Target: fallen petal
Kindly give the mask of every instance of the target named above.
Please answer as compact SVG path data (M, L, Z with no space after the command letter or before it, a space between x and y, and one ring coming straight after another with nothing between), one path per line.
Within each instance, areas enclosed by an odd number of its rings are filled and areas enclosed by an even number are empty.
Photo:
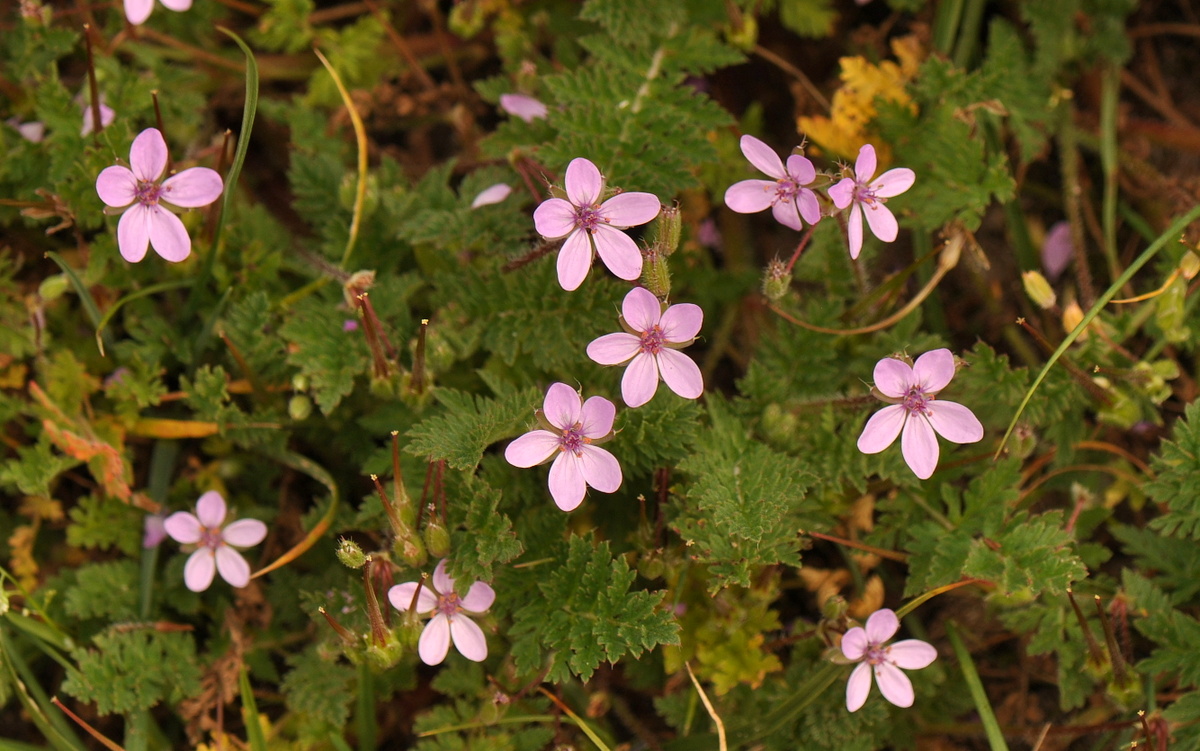
M497 204L503 201L512 193L512 189L509 185L502 183L498 183L482 190L473 200L471 204L471 209L476 209L483 206Z

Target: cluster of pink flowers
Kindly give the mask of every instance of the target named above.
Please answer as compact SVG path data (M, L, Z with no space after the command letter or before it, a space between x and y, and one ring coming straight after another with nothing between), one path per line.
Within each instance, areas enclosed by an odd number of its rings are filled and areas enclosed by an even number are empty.
M813 226L820 221L822 214L817 194L808 187L817 181L817 172L811 161L800 154L789 155L786 166L769 146L753 136L745 135L741 138L741 150L749 161L773 180L754 179L738 182L727 189L724 202L732 210L741 213L757 213L770 207L777 221L792 229L801 230L804 221ZM886 205L888 199L906 192L915 182L915 173L907 168L891 169L876 177L877 163L874 145L867 144L861 147L854 168L845 167L846 176L828 189L828 196L838 210L850 209L847 227L850 257L858 258L863 244L863 220L879 240L892 243L899 233L896 219Z

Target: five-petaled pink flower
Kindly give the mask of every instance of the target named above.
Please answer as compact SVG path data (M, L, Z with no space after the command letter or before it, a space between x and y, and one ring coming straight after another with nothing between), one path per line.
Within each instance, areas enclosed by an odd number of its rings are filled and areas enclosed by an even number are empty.
M770 207L776 220L787 227L797 230L802 228L801 218L812 226L821 219L820 207L815 193L804 186L814 182L816 175L815 168L810 160L796 153L788 157L786 167L777 154L761 140L749 135L743 135L740 143L743 154L757 168L774 180L751 179L736 183L728 188L725 195L725 204L737 213L756 213Z
M118 227L118 246L123 258L132 263L144 259L148 245L167 261L176 262L186 259L191 251L191 241L183 222L172 211L178 208L196 208L209 205L219 197L223 189L222 179L216 171L201 166L187 169L163 180L168 161L168 151L162 135L156 128L145 129L136 137L131 147L130 168L116 165L104 169L97 178L96 189L99 196L108 206L123 211Z
M880 360L874 370L874 386L880 398L893 403L871 416L856 444L866 454L878 453L890 446L901 433L902 453L907 464L920 479L927 479L934 473L939 457L939 448L935 432L950 441L959 444L977 442L983 438L984 427L968 408L958 403L937 399L935 395L947 385L955 373L954 355L945 348L927 352L919 357L911 368L905 361L890 357Z
M243 519L224 525L227 509L224 498L217 491L207 491L197 501L195 514L188 512L177 512L168 517L163 523L166 534L179 543L198 546L188 559L184 572L185 585L192 591L199 592L208 589L217 571L233 587L245 587L250 579L250 567L242 555L230 546L247 547L261 543L267 533L267 527L261 520Z
M124 0L124 8L127 19L132 25L140 25L146 21L151 14L155 4L155 0ZM192 0L159 0L163 5L172 11L181 12L188 10L192 4Z
M619 463L609 451L592 444L611 434L615 415L615 405L604 397L594 396L581 405L580 394L562 382L549 386L540 416L549 426L528 432L511 442L505 452L506 460L514 466L528 468L554 459L549 474L549 489L556 504L562 511L572 511L583 501L587 486L606 493L615 492L621 485L622 475Z
M925 668L937 658L937 651L932 645L917 639L903 640L890 645L885 644L899 629L899 620L891 609L881 609L868 616L865 628L857 627L849 629L842 638L841 649L845 658L859 663L851 674L847 685L846 702L848 711L855 712L863 706L870 691L873 672L883 697L898 707L911 707L915 698L911 682L900 668L913 670Z
M689 303L672 305L664 312L657 297L644 288L634 287L625 297L622 307L621 325L630 333L613 333L599 337L587 346L587 355L602 366L629 363L622 379L622 397L627 405L634 408L644 405L655 395L660 377L677 395L691 399L699 397L703 390L703 380L700 370L692 359L676 350L691 344L703 323L703 312L699 306Z
M481 628L463 613L483 614L495 600L495 591L485 582L473 582L464 596L457 593L455 581L447 575L445 570L446 560L442 559L437 565L432 577L432 587L424 583L417 596L416 613L423 614L433 611L436 615L426 624L418 643L418 654L424 663L431 666L439 664L445 659L452 641L462 656L479 663L485 659L488 652L486 638ZM418 582L407 582L390 587L388 598L392 605L400 611L408 611L418 586Z
M609 269L621 279L638 280L642 270L643 259L637 244L620 230L649 222L657 216L661 207L659 199L652 194L643 192L620 193L599 204L605 188L605 180L596 166L586 158L575 158L567 167L564 183L567 198L551 198L540 204L534 213L535 227L540 234L551 241L566 237L557 260L558 280L566 291L576 290L586 277L591 267L594 250Z
M899 233L896 219L886 205L886 199L902 194L912 186L915 180L915 173L909 168L894 168L873 179L877 166L875 150L871 143L861 147L854 170L854 177L846 177L828 189L828 194L838 209L852 208L847 224L850 256L856 259L861 251L863 240L863 214L873 234L883 242L893 242Z

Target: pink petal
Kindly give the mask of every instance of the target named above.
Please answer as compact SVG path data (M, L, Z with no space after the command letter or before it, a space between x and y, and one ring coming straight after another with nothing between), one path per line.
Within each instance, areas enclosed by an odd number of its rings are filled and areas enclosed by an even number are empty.
M850 213L847 222L847 227L850 255L852 259L857 259L861 251L863 241L862 210L859 202L854 202L851 207Z
M909 168L895 168L886 172L871 182L871 188L876 195L883 198L890 198L905 192L915 183L915 173Z
M898 667L906 669L921 669L931 664L938 656L937 651L933 646L923 641L915 639L910 639L894 643L887 648L887 660Z
M582 501L586 492L586 485L580 465L580 459L570 452L561 452L552 465L549 474L549 489L556 505L562 510L569 512L578 507Z
M875 388L888 397L897 398L904 398L911 387L922 382L914 374L913 368L901 360L892 357L888 357L880 360L874 368L873 377Z
M132 263L140 262L145 256L149 246L150 238L149 224L152 215L149 207L142 204L135 204L122 215L118 225L117 239L119 251L124 259Z
M469 660L476 662L481 662L486 659L488 653L486 638L479 626L471 619L461 615L457 615L449 622L452 639L458 651Z
M216 570L216 564L213 549L204 547L193 552L189 557L185 565L184 574L185 584L190 591L199 592L206 590L212 583Z
M534 211L535 229L544 237L551 240L565 237L576 230L578 225L576 219L574 205L562 198L551 198L541 203Z
M615 415L615 405L609 400L600 396L592 396L582 406L580 433L585 437L591 439L599 439L605 437L612 431Z
M858 449L866 454L873 454L878 453L889 447L900 433L905 424L908 414L907 410L901 405L892 405L882 409L871 417L866 424L857 442Z
M1042 265L1047 277L1051 281L1056 281L1073 259L1074 249L1070 223L1065 221L1059 221L1053 225L1046 234L1041 250Z
M778 183L755 179L741 181L730 186L725 193L724 201L727 207L738 213L757 213L770 207L775 199Z
M869 644L880 645L892 638L899 629L900 624L895 612L890 609L885 608L876 611L869 616L865 626L865 635Z
M217 491L211 490L202 494L196 505L198 522L205 527L213 529L220 527L224 520L227 512L226 504L222 496Z
M560 285L567 291L573 291L578 288L586 277L592 265L592 246L587 233L581 230L577 230L566 239L559 253L557 260L557 274Z
M139 25L145 22L151 13L154 6L154 0L124 0L124 8L127 19L132 25Z
M180 218L161 206L149 206L148 211L147 226L150 244L159 255L169 262L181 262L189 256L191 251L190 237Z
M838 209L844 209L851 204L857 184L854 179L847 177L827 189L827 193L830 198Z
M222 531L221 536L223 541L228 544L239 547L249 547L261 543L267 534L267 526L262 521L254 519L242 519L227 525Z
M194 544L200 541L202 533L201 525L197 517L188 512L181 511L174 513L165 519L163 525L166 532L174 541L184 544Z
M94 109L89 105L85 105L81 130L81 135L86 136L94 131ZM101 127L107 127L115 120L115 111L102 102L99 106L100 113Z
M505 450L505 458L512 465L521 468L529 468L542 463L549 459L559 447L559 437L550 431L538 429L527 433L512 441Z
M527 122L546 117L548 113L548 109L546 105L533 97L524 94L510 93L499 96L499 105L506 112Z
M581 421L582 407L579 393L565 383L556 382L548 388L543 405L543 412L546 418L551 424L560 429L568 429Z
M787 173L801 185L806 185L813 182L816 177L816 171L812 162L802 155L795 154L788 156L787 163Z
M764 173L775 179L781 179L785 177L784 165L777 154L764 142L751 135L743 135L740 141L740 148L745 157L757 168Z
M602 204L599 210L600 216L608 222L611 227L621 229L642 225L654 219L659 213L661 209L661 202L654 194L643 192L626 192L614 196Z
M418 644L418 653L422 661L426 664L432 666L440 664L445 658L448 652L451 641L450 624L446 615L438 614L429 621L423 631Z
M44 140L46 128L44 123L37 121L33 121L25 123L19 123L15 117L8 121L20 134L25 140L35 143L39 143Z
M857 661L862 659L869 645L864 628L859 627L853 627L844 634L841 643L841 649L845 657L852 661Z
M159 0L164 6L173 11L180 12L190 9L193 0Z
M618 332L602 336L592 341L587 347L586 352L590 359L602 365L617 365L625 363L634 357L640 350L640 340L637 336L622 332Z
M920 479L928 479L935 471L939 456L939 449L935 434L927 419L919 415L914 415L905 424L901 441L902 453L907 464Z
M238 588L247 586L250 579L250 566L240 553L228 546L222 545L217 548L215 554L217 568L222 577L231 585Z
M862 208L872 232L876 237L885 242L891 242L895 240L898 234L898 225L894 216L888 208L882 203L876 203Z
M483 582L474 582L465 596L462 597L460 604L464 610L476 613L481 613L487 610L493 603L495 599L495 593L492 587Z
M703 310L697 305L690 303L681 303L669 307L663 314L659 324L665 340L675 344L690 342L696 337L703 323Z
M798 231L803 228L797 205L794 200L782 200L775 203L772 207L772 214L777 221L785 226Z
M163 182L161 199L175 206L185 208L196 208L206 206L214 202L223 192L223 180L216 171L205 167L194 167L175 174Z
M928 419L934 430L943 437L952 442L960 444L973 443L981 440L984 434L983 426L970 410L964 406L955 402L937 400L928 404Z
M906 708L912 706L914 699L914 691L910 680L900 669L891 664L884 662L875 666L875 677L883 697L896 706Z
M622 316L627 324L636 331L641 332L647 331L660 322L662 311L660 301L653 293L642 287L634 287L626 295L622 304Z
M855 175L858 181L862 184L868 184L876 171L877 166L876 153L872 144L866 144L861 147L856 161L855 170Z
M604 184L604 179L597 167L590 160L583 158L576 158L571 161L567 168L564 182L567 195L570 202L579 207L590 206L596 204L603 190Z
M919 384L926 393L936 393L946 387L955 374L955 363L953 354L947 348L941 348L923 353L914 363L913 370L914 383Z
M156 128L148 128L140 133L133 141L130 154L130 166L138 180L149 182L156 182L164 173L168 159L168 150L162 135Z
M605 449L591 445L585 445L582 449L582 453L579 464L586 484L601 492L609 493L614 492L620 487L622 480L622 474L619 463L613 455Z
M643 263L642 255L635 242L621 231L599 224L593 237L597 254L608 269L618 277L630 281L637 280L641 274Z
M440 593L444 594L448 594L456 591L454 581L446 572L446 559L441 559L435 568L432 578L432 583L435 590Z
M863 706L870 692L871 684L871 666L865 662L861 662L855 668L851 674L847 684L846 697L847 711L854 712Z
M692 399L698 398L703 392L703 378L700 370L696 363L688 356L672 349L664 349L658 354L657 363L662 379L672 391L683 398Z
M821 217L821 211L819 202L814 192L808 189L802 189L798 195L797 200L799 212L804 221L808 222L810 225L814 225L820 221Z
M656 394L659 378L657 362L654 356L648 353L639 353L628 365L622 379L622 398L628 407L637 408L647 403Z
M132 204L136 199L137 180L132 171L125 167L116 165L105 168L98 176L96 183L97 193L104 203L110 207L119 208Z
M388 592L388 598L393 607L403 612L408 610L413 598L413 594L417 587L417 582L407 582L391 587ZM437 604L437 598L427 585L421 587L421 591L417 598L416 611L422 614L433 610Z
M497 204L503 201L512 193L512 189L509 185L502 183L498 183L482 190L473 200L470 207L472 209L476 209L483 206Z

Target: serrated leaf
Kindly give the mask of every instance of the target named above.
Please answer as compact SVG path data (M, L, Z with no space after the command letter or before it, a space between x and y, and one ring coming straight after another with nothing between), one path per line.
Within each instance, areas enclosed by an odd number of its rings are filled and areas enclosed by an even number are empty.
M149 709L163 701L174 703L200 692L200 673L195 652L195 643L191 635L174 632L159 632L152 629L138 629L127 631L107 631L94 638L92 649L76 649L72 654L78 665L70 670L62 686L63 691L84 702L95 703L100 714L124 713Z
M486 447L503 438L515 434L532 413L532 408L539 395L531 389L492 399L449 389L438 389L434 395L444 409L440 414L425 419L408 432L409 443L405 450L410 454L428 457L433 460L444 460L454 469L473 470L478 464Z

